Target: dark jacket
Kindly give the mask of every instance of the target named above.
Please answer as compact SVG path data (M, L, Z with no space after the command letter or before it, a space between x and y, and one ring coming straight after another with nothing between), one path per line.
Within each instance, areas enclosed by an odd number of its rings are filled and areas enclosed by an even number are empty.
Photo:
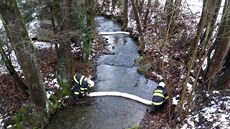
M85 93L88 89L88 84L87 79L84 75L78 74L77 74L73 76L74 93L75 100L79 101L79 99L83 96L85 96Z
M152 104L153 106L157 107L162 105L165 104L165 103L168 98L167 90L161 86L157 86L157 88L153 91Z

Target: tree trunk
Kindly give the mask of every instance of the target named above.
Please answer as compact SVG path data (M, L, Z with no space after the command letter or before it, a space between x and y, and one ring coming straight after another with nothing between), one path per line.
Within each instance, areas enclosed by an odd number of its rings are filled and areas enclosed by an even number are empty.
M124 2L124 6L123 17L124 15L123 20L123 24L122 29L125 30L127 29L128 21L128 6L129 8L128 4L128 0L125 0Z
M206 8L203 8L202 15L198 25L197 34L195 38L194 46L192 48L191 46L192 51L191 53L192 55L190 59L186 65L187 66L186 73L186 77L184 82L183 85L181 96L179 107L180 111L179 109L180 116L180 120L183 121L185 117L185 112L183 107L186 95L187 88L187 84L190 76L190 72L192 68L196 58L197 54L198 46L201 34L202 34L203 30L206 20L207 14L206 10L207 6L203 6ZM207 5L207 3L203 3L206 5Z
M143 11L144 1L145 0L136 0L136 3L139 16L141 16Z
M207 28L211 28L210 29L209 33L206 28L206 30L204 34L205 34L204 41L203 50L205 45L206 47L206 44L209 44L211 37L212 39L213 32L215 28L215 26L214 26L216 22L218 14L221 4L222 0L217 0L213 1L214 4L215 2L214 7L210 7L210 10L213 10L209 12L211 13L209 16L207 20L207 22L211 22L209 23Z
M141 34L142 36L142 31L139 17L137 9L137 5L134 3L135 2L131 0L132 5L134 14L134 16L137 26L137 30L140 36Z
M217 14L218 14L221 2L221 0L214 0L211 2L209 2L207 9L207 20L206 29L204 34L201 39L201 43L200 45L203 51L204 50L205 50L206 47L209 43L209 41L212 36L214 28L215 23L217 18Z
M84 62L88 62L90 53L91 44L93 36L94 31L93 33L94 17L94 1L90 0L88 0L86 1L87 15L87 28L88 26L86 33L86 40L83 45L83 54L82 52Z
M148 0L147 9L146 10L145 17L143 23L143 31L144 33L147 27L147 24L148 20L149 10L151 7L151 0Z
M28 94L28 87L26 85L19 76L15 70L10 59L8 58L4 51L1 40L0 43L0 53L5 64L7 68L7 69L12 77L13 77L14 81L17 83L19 88L27 94Z
M59 48L58 46L57 55L57 79L61 87L62 87L61 96L63 96L71 94L71 87L72 69L72 62L71 43L71 37L69 33L71 29L70 23L71 5L72 0L61 0L57 3L60 5L56 5L57 11L56 16L58 24L58 32L60 33L60 37L58 40Z
M224 10L223 17L220 28L219 29L216 40L215 39L216 44L215 51L213 58L211 60L210 65L208 68L206 78L208 81L208 87L210 88L213 86L214 89L217 85L218 86L216 82L219 75L217 74L221 74L221 69L222 69L229 51L230 47L230 28L227 26L230 26L230 5L228 1L226 1L225 6L226 6L226 10Z
M172 17L173 13L174 6L173 1L174 0L166 0L164 11L165 11L167 15L167 19L166 22L167 20L167 25L169 25L171 17Z
M114 11L116 4L117 1L116 0L112 0L112 8ZM92 0L92 2L93 2L93 1Z
M34 122L38 121L37 125L35 125L36 127L41 128L43 127L43 121L46 117L46 106L47 102L46 95L42 80L40 73L39 67L36 61L36 56L35 58L33 49L34 50L33 46L30 41L26 27L21 15L19 9L17 5L16 0L1 0L0 5L0 14L1 14L4 27L10 42L16 54L16 56L24 74L25 78L26 85L28 86L30 97L30 99L32 103L36 109L35 110L37 114L34 114Z
M167 0L165 6L165 10L167 11L166 13L168 14L167 19L167 23L168 29L171 31L169 32L173 31L173 27L175 26L174 24L177 17L178 17L181 5L182 0L175 0L173 3L173 0Z
M224 72L223 70L223 74L222 74L218 76L217 76L216 80L218 80L216 82L218 83L215 83L219 85L214 88L219 89L226 89L227 87L228 82L229 84L230 76L230 66L228 66L225 70Z
M136 3L135 5L134 1L131 1L133 9L135 20L137 24L137 30L139 34L139 40L138 38L139 45L138 52L142 55L145 49L145 44L144 40L141 26L140 21L140 20L137 10Z

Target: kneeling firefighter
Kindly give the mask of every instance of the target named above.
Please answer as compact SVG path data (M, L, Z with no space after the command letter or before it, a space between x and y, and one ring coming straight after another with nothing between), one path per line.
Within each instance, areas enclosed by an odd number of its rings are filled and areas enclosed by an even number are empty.
M88 77L88 78L83 75L82 75L78 73L79 74L74 75L73 77L74 93L74 97L76 101L79 101L82 96L87 96L88 94L88 88L90 88L94 86L94 81L91 80L91 77Z
M154 91L153 89L152 103L151 107L150 112L151 113L155 111L157 111L163 109L167 102L168 96L167 91L165 87L165 83L164 82L160 82L156 89Z

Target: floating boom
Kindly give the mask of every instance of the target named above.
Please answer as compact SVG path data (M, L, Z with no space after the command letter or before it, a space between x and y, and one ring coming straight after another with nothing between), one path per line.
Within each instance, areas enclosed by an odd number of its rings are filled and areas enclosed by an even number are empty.
M144 104L149 105L153 104L152 103L152 101L144 99L135 95L130 94L121 92L111 91L109 92L93 92L89 93L88 97L89 95L90 97L103 96L115 96L122 97L137 101Z
M129 32L121 31L118 31L114 32L99 32L99 34L106 35L120 34L125 34L129 35L130 33Z

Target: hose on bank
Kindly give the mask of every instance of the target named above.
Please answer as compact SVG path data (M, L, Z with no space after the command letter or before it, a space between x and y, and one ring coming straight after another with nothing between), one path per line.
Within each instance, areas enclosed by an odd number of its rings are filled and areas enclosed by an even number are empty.
M115 96L127 98L138 102L142 103L146 105L151 105L152 103L152 101L144 99L138 96L122 92L112 91L108 91L110 92L92 92L87 95L90 97L105 96Z

